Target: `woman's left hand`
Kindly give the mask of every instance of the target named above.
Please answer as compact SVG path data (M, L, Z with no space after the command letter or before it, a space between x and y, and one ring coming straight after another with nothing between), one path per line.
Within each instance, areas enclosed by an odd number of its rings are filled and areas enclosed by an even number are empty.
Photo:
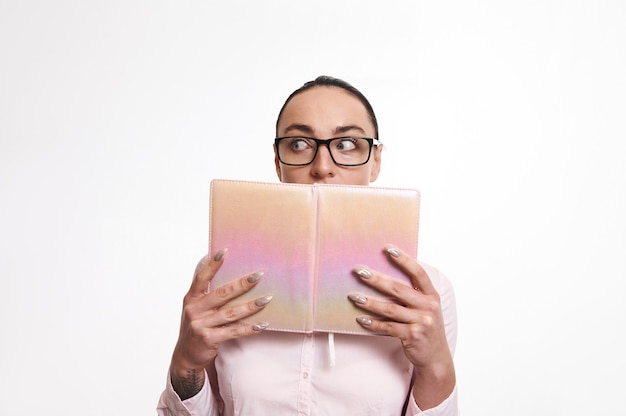
M384 249L389 258L410 280L410 286L395 279L364 267L358 267L353 271L363 282L380 292L393 298L395 302L366 296L358 293L353 293L348 296L356 306L374 315L357 317L357 321L364 327L374 332L396 337L400 340L406 355L415 368L416 377L440 392L444 400L455 386L455 376L453 360L447 340L440 298L428 275L417 261L393 246L389 246ZM421 403L415 390L416 400L422 409L432 406L422 407L426 403ZM431 399L434 391L424 392L424 398L430 395Z

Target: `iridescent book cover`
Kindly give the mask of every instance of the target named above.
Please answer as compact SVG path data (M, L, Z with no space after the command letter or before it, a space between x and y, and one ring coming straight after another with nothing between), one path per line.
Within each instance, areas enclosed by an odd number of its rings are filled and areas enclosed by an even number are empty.
M232 303L239 303L272 293L273 299L264 310L250 318L250 322L269 322L269 330L296 332L324 332L370 334L357 323L355 317L365 314L347 299L347 293L358 292L366 295L384 297L360 281L353 273L354 266L362 265L384 273L408 284L408 278L392 265L382 250L386 245L393 244L417 258L420 195L417 190L409 189L340 185L270 183L216 179L211 182L210 201L210 254L227 247L228 253L222 267L211 283L212 288L256 271L263 271L264 275L256 287Z

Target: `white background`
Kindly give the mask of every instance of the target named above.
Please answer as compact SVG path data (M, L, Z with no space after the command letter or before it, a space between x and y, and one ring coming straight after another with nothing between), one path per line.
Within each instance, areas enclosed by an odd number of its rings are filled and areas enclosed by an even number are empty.
M276 181L271 147L276 115L288 93L321 73L344 78L362 90L376 109L385 146L382 175L376 185L417 187L423 194L420 258L442 269L456 285L460 328L456 362L463 415L624 415L622 400L625 370L626 190L625 135L626 93L626 3L619 1L314 1L24 1L0 0L0 415L154 415L177 334L181 302L197 261L207 250L208 185L212 177Z

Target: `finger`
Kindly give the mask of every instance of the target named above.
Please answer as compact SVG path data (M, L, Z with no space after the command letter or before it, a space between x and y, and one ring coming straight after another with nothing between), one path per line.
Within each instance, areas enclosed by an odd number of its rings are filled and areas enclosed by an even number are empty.
M417 322L416 312L404 306L398 304L389 300L382 300L374 298L370 298L360 293L352 293L347 296L356 306L375 315L398 322L406 323Z
M190 289L188 294L195 296L205 295L209 287L209 283L221 266L224 260L224 257L227 252L226 247L216 253L208 262L199 268L195 275Z
M257 285L259 281L264 274L262 271L258 271L251 274L232 281L213 289L213 290L202 297L201 304L206 311L219 308L225 305L229 302L247 292Z
M362 266L358 266L353 270L356 275L361 278L362 281L382 293L389 295L401 304L406 305L410 304L415 307L419 307L421 302L420 301L423 294L421 294L413 288L404 283L375 271Z
M417 261L393 245L389 245L385 247L385 251L390 259L406 274L410 277L413 288L421 290L425 294L437 293L426 271L421 267Z
M243 323L250 323L245 319L257 313L266 307L272 300L272 295L266 295L238 305L226 307L205 315L202 319L197 320L194 324L198 327L197 329L215 328L233 325L233 324L237 325Z
M211 341L220 344L228 340L250 336L258 334L262 332L269 327L269 324L265 322L260 322L258 323L244 323L212 329L211 336Z
M383 320L370 316L360 316L355 319L360 325L369 330L376 333L396 337L402 340L411 339L422 336L427 332L432 323L420 318L418 321L410 324L401 323Z

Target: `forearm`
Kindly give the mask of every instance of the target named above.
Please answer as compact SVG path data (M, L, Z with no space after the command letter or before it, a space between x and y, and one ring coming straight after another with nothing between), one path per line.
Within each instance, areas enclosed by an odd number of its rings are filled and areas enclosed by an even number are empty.
M171 361L169 370L170 380L172 388L182 401L186 400L194 396L200 392L205 382L205 368L188 347L179 340L174 350ZM217 353L217 349L205 348L201 357L205 362L212 363Z
M449 397L455 388L456 380L454 366L451 360L449 362L438 366L434 366L427 368L415 368L415 380L412 393L416 403L421 410L429 409L437 406Z
M171 383L174 390L177 393L181 400L185 400L196 395L203 387L205 380L205 374L204 369L193 369L181 367L177 367L173 361L170 367L170 373Z
M205 380L202 387L199 392L183 401L172 385L172 375L168 373L168 381L165 389L161 394L157 408L157 414L160 416L179 416L184 415L207 416L221 416L219 402L213 394L210 385L210 376L207 376L203 369L203 377Z

